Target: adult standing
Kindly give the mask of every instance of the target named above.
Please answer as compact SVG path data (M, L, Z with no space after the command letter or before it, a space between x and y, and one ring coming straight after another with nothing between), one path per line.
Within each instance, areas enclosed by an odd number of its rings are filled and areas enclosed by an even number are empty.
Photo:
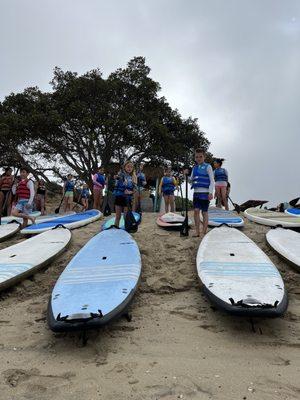
M105 186L106 180L103 167L99 167L96 173L92 176L93 186L93 197L94 201L93 204L93 208L96 209L101 210L103 201L103 190Z
M0 179L0 213L4 212L3 207L5 205L7 211L7 215L11 215L12 199L12 195L11 191L13 184L14 178L12 174L13 170L9 167L6 167Z

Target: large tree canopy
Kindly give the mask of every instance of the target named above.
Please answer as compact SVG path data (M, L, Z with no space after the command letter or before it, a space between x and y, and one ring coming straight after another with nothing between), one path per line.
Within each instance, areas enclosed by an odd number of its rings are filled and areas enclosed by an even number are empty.
M160 84L149 77L150 69L146 64L144 57L134 57L124 69L119 69L104 79L100 70L93 70L81 76L76 73L55 68L52 83L52 92L44 93L36 87L26 89L21 93L8 95L0 105L0 166L22 164L29 166L34 174L44 176L45 171L52 170L58 177L67 172L72 172L83 180L88 181L91 173L99 164L106 165L111 162L122 162L126 159L137 161L146 161L158 165L168 163L178 164L190 161L195 147L208 148L209 142L199 127L196 119L183 119L177 110L172 109L164 97L159 96Z

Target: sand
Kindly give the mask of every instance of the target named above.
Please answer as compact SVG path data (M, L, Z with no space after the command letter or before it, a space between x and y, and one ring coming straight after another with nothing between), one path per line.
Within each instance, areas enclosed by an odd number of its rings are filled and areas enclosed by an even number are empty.
M155 214L145 213L139 231L134 236L140 248L143 265L142 281L131 308L132 320L120 319L101 330L89 333L87 346L83 346L79 334L53 334L48 328L46 321L47 302L56 280L70 259L100 228L100 221L73 231L72 242L68 250L45 269L11 289L0 293L0 400L36 399L63 400L103 399L107 400L180 399L300 399L300 275L269 249L265 241L267 228L247 221L244 230L271 258L281 272L288 290L290 302L288 310L284 317L276 319L256 319L252 327L249 319L229 316L213 308L203 294L196 275L195 260L199 238L181 238L178 232L165 232L155 225ZM25 239L20 234L11 240L1 244L1 248Z

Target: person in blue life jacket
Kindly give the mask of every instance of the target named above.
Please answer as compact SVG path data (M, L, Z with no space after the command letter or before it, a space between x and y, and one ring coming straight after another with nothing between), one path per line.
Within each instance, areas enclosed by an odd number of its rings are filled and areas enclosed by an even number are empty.
M83 207L83 211L86 211L88 209L88 205L90 194L90 192L87 184L83 184L82 188L80 192L80 200Z
M194 237L200 237L200 211L202 214L202 222L203 226L202 231L203 235L205 235L207 231L208 225L208 209L210 201L213 199L214 186L215 184L213 171L211 165L205 162L205 151L201 149L195 149L195 163L196 163L192 169L190 177L191 187L194 190L193 197L194 214L195 228L196 232ZM184 172L186 175L189 174L189 170L185 168Z
M137 179L133 163L130 161L126 161L122 169L115 177L115 187L113 193L115 197L115 210L116 214L115 219L115 226L119 227L120 220L123 212L124 214L124 219L128 210L132 209L132 204L137 185Z
M175 190L178 185L176 178L172 175L172 171L171 167L167 167L164 171L164 175L161 180L160 182L159 189L159 195L163 195L163 196L165 203L165 213L172 212L176 211L175 210L175 201L174 194Z
M227 211L229 209L228 204L228 198L227 194L228 184L228 173L226 169L222 167L224 160L223 158L219 158L215 159L213 164L214 168L215 190L215 196L217 200L217 207L222 208L222 203Z
M73 178L72 174L68 174L66 179L64 183L63 189L64 201L64 212L70 211L72 209L73 205L74 190L75 186L75 181Z
M103 201L103 191L106 184L106 180L104 168L103 167L99 167L97 172L93 175L92 174L93 188L93 200L94 198L93 207L94 209L101 210Z
M139 166L139 168L136 175L137 177L137 190L135 191L134 198L134 202L133 211L136 211L140 205L141 203L141 193L143 192L147 182L146 179L145 173L143 172L144 166L144 165L142 162Z

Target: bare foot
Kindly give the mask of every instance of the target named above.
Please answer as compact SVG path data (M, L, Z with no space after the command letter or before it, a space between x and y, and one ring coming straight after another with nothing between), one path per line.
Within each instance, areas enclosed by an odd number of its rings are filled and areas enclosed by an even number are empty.
M33 223L31 224L35 224L36 220L36 218L34 217L28 216L28 219Z

